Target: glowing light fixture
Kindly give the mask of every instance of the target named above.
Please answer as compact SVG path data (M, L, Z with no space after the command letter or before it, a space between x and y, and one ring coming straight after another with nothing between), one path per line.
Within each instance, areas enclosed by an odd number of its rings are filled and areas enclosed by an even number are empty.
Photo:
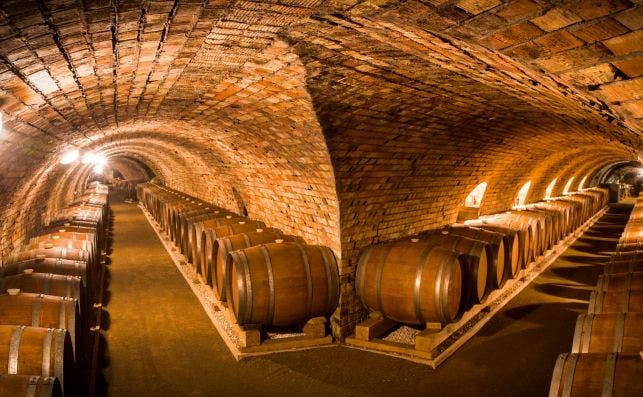
M60 161L61 164L69 164L73 162L79 157L79 153L78 149L71 149L64 153L63 153L62 157Z
M87 152L89 153L85 153L82 158L82 163L85 164L93 163L96 156L96 154L92 152Z
M93 172L97 174L102 174L107 163L107 159L103 156L99 154L93 154L91 158L91 163L94 164Z

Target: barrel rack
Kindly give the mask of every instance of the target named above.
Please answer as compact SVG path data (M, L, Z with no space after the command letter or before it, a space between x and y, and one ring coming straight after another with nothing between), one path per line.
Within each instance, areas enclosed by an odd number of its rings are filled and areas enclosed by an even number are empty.
M162 231L160 226L143 205L139 203L139 207L158 236L175 265L196 296L208 316L233 356L237 360L253 356L323 347L336 346L331 335L326 333L326 319L322 317L312 318L300 329L294 329L287 332L274 332L270 330L262 330L258 327L242 327L236 324L226 305L215 298L210 288L192 266L188 265L187 258L177 250L170 239Z
M463 314L459 321L443 327L439 324L428 324L426 329L421 330L394 322L373 314L367 319L358 324L353 335L347 338L345 342L347 347L388 355L427 365L435 369L469 340L498 312L545 270L570 246L606 212L609 207L604 207L577 229L519 272L514 279L508 280L502 288L492 291L484 303L475 305Z

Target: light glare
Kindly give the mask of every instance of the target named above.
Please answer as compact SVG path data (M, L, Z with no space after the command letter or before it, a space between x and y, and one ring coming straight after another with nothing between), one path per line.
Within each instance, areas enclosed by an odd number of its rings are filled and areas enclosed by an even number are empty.
M69 164L73 162L79 157L79 153L78 149L71 149L64 153L63 153L62 157L60 161L61 164Z

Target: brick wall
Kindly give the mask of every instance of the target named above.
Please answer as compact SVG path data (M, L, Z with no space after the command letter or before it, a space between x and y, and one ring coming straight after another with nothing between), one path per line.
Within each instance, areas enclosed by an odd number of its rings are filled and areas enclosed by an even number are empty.
M140 169L128 158L146 165L164 184L231 210L248 214L307 240L333 248L341 262L342 298L332 323L336 335L346 335L363 313L355 299L353 283L356 258L363 247L453 222L468 193L482 180L489 183L481 208L483 215L511 207L519 188L529 179L532 184L526 201L540 200L552 179L559 178L552 195L558 195L572 175L576 183L608 163L636 158L641 133L640 6L626 0L548 2L539 0L379 1L323 2L316 0L295 0L279 3L233 2L63 2L43 0L12 0L0 2L0 107L6 120L0 141L0 254L7 253L73 198L90 175L90 167L58 165L59 156L70 147L102 152L123 175L140 175Z

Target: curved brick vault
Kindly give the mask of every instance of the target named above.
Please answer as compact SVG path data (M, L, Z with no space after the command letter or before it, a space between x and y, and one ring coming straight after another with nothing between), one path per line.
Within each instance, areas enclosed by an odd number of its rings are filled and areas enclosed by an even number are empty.
M483 180L489 183L480 212L493 213L511 206L520 187L528 180L532 182L527 201L541 200L551 180L558 178L552 194L560 194L568 180L588 179L606 164L636 159L641 129L641 7L628 0L551 2L543 0L377 1L349 1L290 0L275 2L253 1L80 1L16 0L0 2L0 90L5 127L0 139L0 253L10 251L73 197L90 175L90 166L57 164L62 152L72 147L103 153L125 178L140 179L148 167L165 185L239 212L245 207L249 215L314 243L328 245L340 256L343 290L336 331L343 335L360 312L351 292L355 260L361 247L453 222L468 193Z

